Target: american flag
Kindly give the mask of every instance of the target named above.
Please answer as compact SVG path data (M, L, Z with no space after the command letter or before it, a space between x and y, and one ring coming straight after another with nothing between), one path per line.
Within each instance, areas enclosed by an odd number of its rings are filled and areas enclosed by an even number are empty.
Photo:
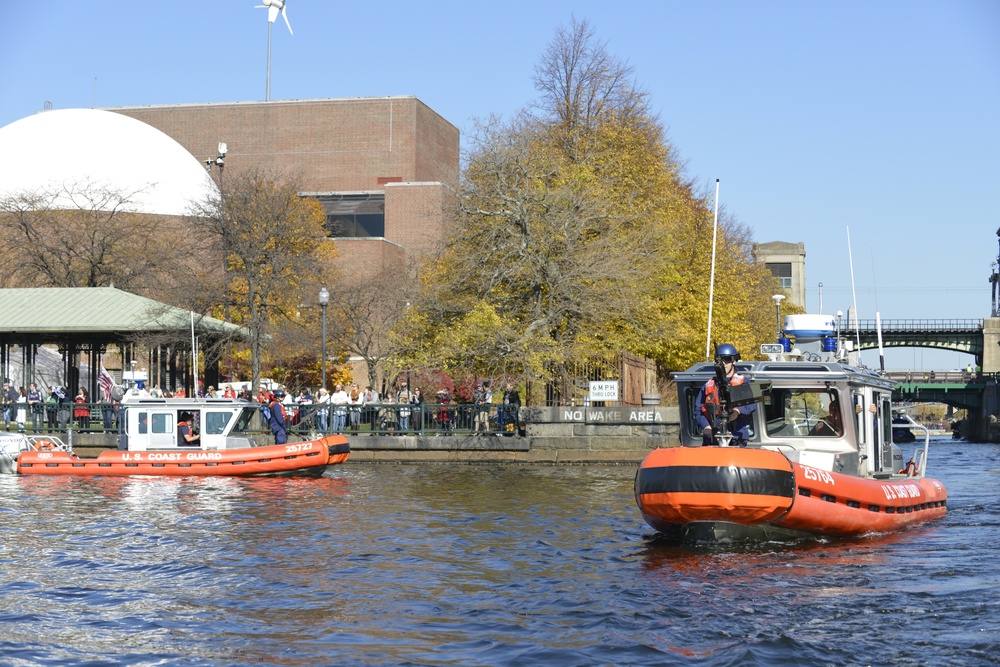
M114 386L114 380L112 376L105 368L102 362L99 377L99 383L103 398L104 401L110 401L111 396L111 392Z

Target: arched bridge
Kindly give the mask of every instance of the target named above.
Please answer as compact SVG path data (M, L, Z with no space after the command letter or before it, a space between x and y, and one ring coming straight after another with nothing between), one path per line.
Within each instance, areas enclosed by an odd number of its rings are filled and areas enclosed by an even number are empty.
M902 320L881 320L883 347L925 347L957 351L974 355L979 363L982 364L984 349L984 319L906 319ZM845 324L842 334L847 340L860 340L860 349L878 349L878 334L875 320L859 320Z
M899 402L939 402L959 408L972 409L983 409L988 388L995 395L1000 377L996 374L985 374L981 372L946 371L884 371L885 375L896 383L893 392L893 400Z

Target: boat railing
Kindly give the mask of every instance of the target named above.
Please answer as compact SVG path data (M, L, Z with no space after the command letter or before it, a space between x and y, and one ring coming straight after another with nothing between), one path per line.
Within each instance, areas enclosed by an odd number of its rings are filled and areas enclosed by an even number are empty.
M927 458L929 450L930 431L928 427L915 421L909 414L902 415L911 426L907 428L916 428L923 431L924 443L922 451L918 448L914 453L914 458L917 468L916 476L924 477L926 472Z
M72 448L56 436L49 434L43 435L26 435L25 437L32 449L39 451L43 451L47 450L52 451L63 451L72 454Z

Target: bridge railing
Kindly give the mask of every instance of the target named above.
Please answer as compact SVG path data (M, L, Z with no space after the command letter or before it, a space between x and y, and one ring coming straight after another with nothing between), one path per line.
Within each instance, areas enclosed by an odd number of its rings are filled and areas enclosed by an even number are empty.
M977 332L983 330L984 319L890 319L881 321L881 330L886 331L921 331L954 332L958 331L969 332ZM856 329L863 331L875 331L878 327L875 319L869 320L857 320L857 325L852 321L844 325L844 332L850 332Z
M884 375L894 382L910 384L914 383L925 384L955 384L984 383L996 383L998 379L998 374L977 372L959 371L885 371Z

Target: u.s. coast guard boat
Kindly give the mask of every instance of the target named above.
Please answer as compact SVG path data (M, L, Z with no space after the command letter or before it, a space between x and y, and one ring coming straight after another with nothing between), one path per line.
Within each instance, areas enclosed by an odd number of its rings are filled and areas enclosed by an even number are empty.
M167 399L133 398L123 402L120 416L118 449L100 452L96 457L79 457L58 438L48 435L0 434L0 472L30 475L85 475L228 476L320 476L329 466L345 462L351 450L343 435L330 435L302 442L274 444L249 431L260 425L258 405L237 399ZM190 443L184 433L193 433L198 439Z
M930 432L910 420L913 428L923 430L923 437L908 459L893 439L892 382L874 371L860 367L848 341L842 340L834 316L792 315L785 318L785 335L780 343L761 346L765 361L736 362L736 370L749 382L731 388L729 408L757 403L749 425L750 437L746 447L731 447L724 433L709 446L702 446L702 429L695 423L694 400L707 379L717 376L714 363L700 363L674 376L679 394L680 446L653 450L642 463L635 478L635 499L645 521L669 539L682 542L802 538L810 536L845 536L889 532L946 515L947 491L940 481L926 477Z

